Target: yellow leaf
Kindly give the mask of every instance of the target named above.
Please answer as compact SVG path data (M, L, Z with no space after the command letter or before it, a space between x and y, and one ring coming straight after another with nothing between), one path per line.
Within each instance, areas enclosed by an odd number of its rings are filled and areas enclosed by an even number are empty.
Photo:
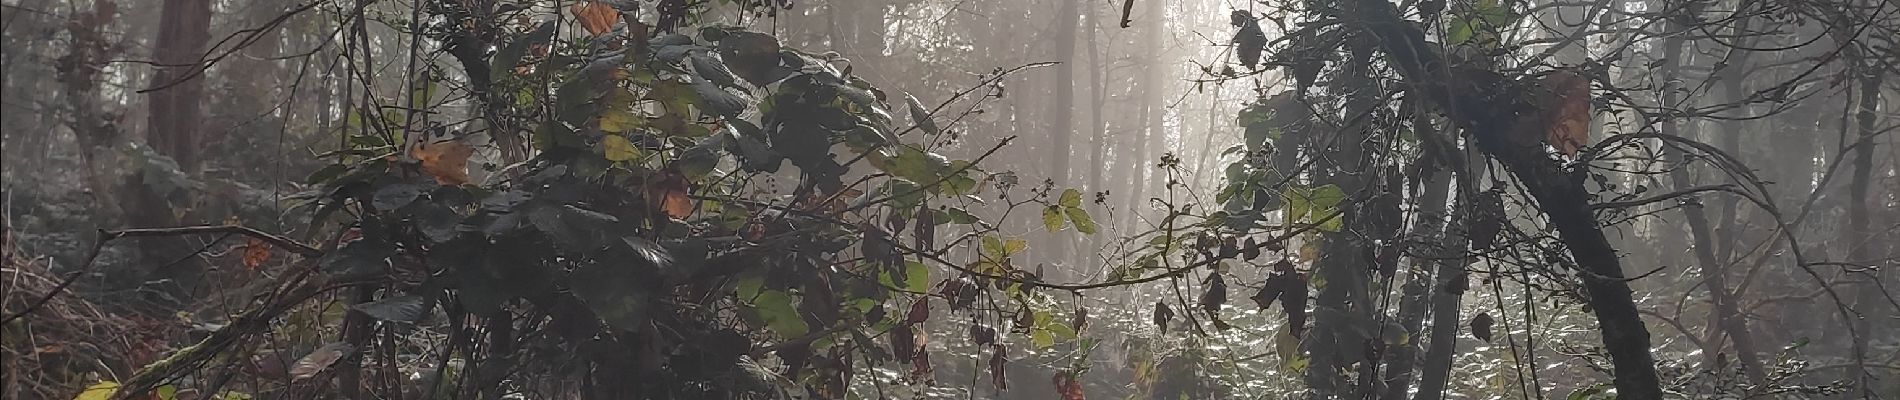
M629 131L639 126L640 122L639 118L633 113L626 110L612 109L601 115L599 121L600 129L605 132L622 133Z
M639 157L639 149L634 146L629 140L622 136L616 135L606 135L601 142L603 153L608 160L618 162L633 160Z
M74 400L107 400L112 397L120 387L119 383L112 381L100 381L86 388L75 397Z
M467 162L474 152L473 146L458 138L443 140L425 140L410 149L410 156L421 162L421 169L437 179L438 183L445 185L459 185L468 183Z
M580 25L592 36L599 36L609 31L620 19L619 12L609 5L596 1L589 0L577 3L570 7L570 11L577 19Z

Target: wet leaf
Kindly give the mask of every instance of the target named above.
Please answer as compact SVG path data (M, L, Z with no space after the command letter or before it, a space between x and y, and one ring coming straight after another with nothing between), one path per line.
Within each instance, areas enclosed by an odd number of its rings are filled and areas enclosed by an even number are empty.
M320 347L296 361L288 371L293 381L308 379L315 376L344 358L354 351L353 346L340 342L331 342Z
M351 310L361 312L378 320L390 322L413 323L421 320L426 314L430 304L426 298L416 295L403 295L350 306Z

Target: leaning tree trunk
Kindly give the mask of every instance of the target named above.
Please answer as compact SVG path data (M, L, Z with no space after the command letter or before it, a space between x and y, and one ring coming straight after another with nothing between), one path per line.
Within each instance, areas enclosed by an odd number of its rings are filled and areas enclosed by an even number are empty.
M1548 157L1543 149L1544 121L1526 117L1542 113L1532 102L1534 86L1507 78L1494 71L1461 66L1454 68L1428 49L1434 48L1418 28L1402 18L1394 5L1384 0L1355 0L1344 10L1364 20L1362 27L1382 39L1381 44L1401 74L1476 138L1479 149L1503 164L1531 194L1583 272L1582 281L1591 308L1599 320L1601 336L1614 368L1614 384L1621 400L1653 400L1662 398L1661 385L1650 350L1650 336L1638 310L1616 252L1598 225L1589 202L1589 192L1584 188L1585 170L1569 170Z

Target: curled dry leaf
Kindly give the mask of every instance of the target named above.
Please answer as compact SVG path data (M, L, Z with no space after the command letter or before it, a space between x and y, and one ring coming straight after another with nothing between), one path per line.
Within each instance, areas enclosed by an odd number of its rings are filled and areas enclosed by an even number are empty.
M460 185L469 183L467 168L468 159L474 154L474 147L461 138L453 138L444 140L425 140L410 148L410 156L420 162L421 169L432 176L442 185Z
M593 36L599 36L610 31L615 24L619 22L620 17L619 12L609 5L598 1L581 1L570 6L569 10L576 18L583 29Z
M1160 331L1165 333L1167 331L1169 322L1173 317L1174 312L1167 306L1165 302L1156 302L1155 309L1153 315L1153 321Z
M913 304L910 309L906 319L905 324L917 324L922 323L928 320L930 314L928 297L919 297Z
M1542 102L1543 109L1547 124L1545 141L1566 156L1575 156L1578 150L1588 145L1591 114L1591 103L1590 83L1588 79L1572 71L1560 69L1544 75L1540 83L1548 92Z
M994 344L996 337L996 332L994 328L982 324L972 323L970 327L970 338L973 343L979 346Z
M1203 294L1200 299L1200 305L1205 312L1211 316L1217 316L1220 309L1227 299L1227 287L1221 274L1216 273L1211 275L1208 279Z
M1488 343L1492 341L1493 337L1492 327L1495 322L1493 318L1487 313L1481 313L1470 320L1470 327L1473 336Z
M895 326L887 334L889 337L891 348L894 359L898 362L910 362L916 353L915 334L909 324L900 324Z

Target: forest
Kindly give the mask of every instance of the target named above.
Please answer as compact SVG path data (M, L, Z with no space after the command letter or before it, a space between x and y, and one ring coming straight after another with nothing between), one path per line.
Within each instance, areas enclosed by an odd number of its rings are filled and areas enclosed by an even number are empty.
M1900 60L1900 3L1876 0L0 0L0 400L481 399L1123 399L1586 400L1900 399Z

